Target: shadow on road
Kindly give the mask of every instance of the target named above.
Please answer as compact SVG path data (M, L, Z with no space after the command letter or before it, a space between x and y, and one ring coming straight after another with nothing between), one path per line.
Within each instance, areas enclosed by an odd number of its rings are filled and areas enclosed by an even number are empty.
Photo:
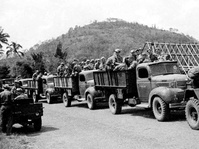
M132 107L127 107L129 108L123 109L121 114L131 114L131 116L140 116L145 118L154 119L155 119L154 114L153 116L153 111L150 109L140 108L134 107L130 108ZM174 112L174 110L170 112L170 118L167 122L181 121L185 121L186 120L185 115L185 114L184 110L175 110Z
M29 126L23 127L22 125L16 124L15 124L12 129L12 133L17 134L24 134L32 136L36 136L41 134L42 133L48 132L51 131L55 131L59 129L51 126L42 126L41 130L39 131L34 131L36 130L32 127L34 126Z

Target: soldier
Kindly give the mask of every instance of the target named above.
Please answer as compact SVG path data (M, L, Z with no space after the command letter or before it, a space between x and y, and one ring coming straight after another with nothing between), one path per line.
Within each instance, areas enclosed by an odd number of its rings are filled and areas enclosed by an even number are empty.
M113 70L115 67L116 66L120 64L121 62L122 64L122 57L120 55L121 50L119 49L115 49L115 50L112 56L107 59L106 64L106 69L109 70Z
M194 88L199 88L199 66L193 68L188 71L188 77L192 79L193 81Z
M80 67L79 61L76 61L74 65L72 73L75 75L79 74L82 70L81 65Z
M129 64L128 57L125 57L124 60L124 62L117 65L114 69L114 71L118 71L127 70L129 66Z
M137 57L136 52L136 50L132 50L131 49L130 54L127 58L128 58L128 62L130 66L135 60L136 62Z
M40 96L41 97L42 97L43 91L43 82L42 75L43 75L41 71L39 74L39 76L38 74L36 81L37 79L38 85L38 93Z
M33 80L37 80L36 79L39 73L39 70L36 70L34 74L32 76Z
M28 97L25 93L25 91L21 88L17 88L17 96L13 99L15 100L28 99Z
M106 61L105 57L101 57L100 62L99 69L101 70L105 70L106 65Z
M100 65L100 59L96 59L96 61L94 67L95 70L98 70Z
M65 68L65 64L63 62L58 66L57 71L58 76L63 76L64 74Z
M92 70L92 68L90 64L90 60L89 61L87 58L86 63L84 67L84 70Z
M21 87L20 82L16 80L15 79L14 85L11 90L11 92L13 96L14 99L17 95L17 89Z
M11 132L12 126L13 117L12 116L12 104L13 106L12 94L11 92L8 84L3 85L4 91L0 93L0 97L1 113L1 123L2 131L3 133L7 133L8 136Z

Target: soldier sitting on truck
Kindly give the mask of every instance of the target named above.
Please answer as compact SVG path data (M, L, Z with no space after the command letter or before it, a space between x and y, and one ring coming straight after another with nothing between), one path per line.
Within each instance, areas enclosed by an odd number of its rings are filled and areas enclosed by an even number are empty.
M86 63L83 69L86 70L92 70L92 66L91 66L89 58L88 60L87 58Z
M63 62L58 66L57 71L58 76L63 76L64 74L65 68L65 64Z
M120 55L121 50L119 49L115 49L115 50L112 56L107 59L106 64L106 70L112 70L118 65L122 63L122 61L123 61L121 56Z
M129 62L129 58L127 56L126 58L125 56L124 61L125 62L121 63L114 68L114 71L118 71L119 69L119 71L126 70L129 68L130 64Z
M94 67L95 70L98 70L100 65L100 59L96 59L96 61Z
M152 62L150 60L147 52L144 52L140 55L142 56L138 59L137 60L138 64L143 63Z
M75 61L77 62L73 62L75 63L72 71L72 75L76 75L80 73L82 70L81 65L80 67L79 61Z
M106 61L105 57L101 57L100 59L100 63L99 68L101 70L105 70L106 64L105 65Z
M37 80L36 79L39 73L39 70L36 70L34 74L32 76L33 80Z
M188 77L192 79L193 81L194 88L199 88L199 66L193 68L188 71Z

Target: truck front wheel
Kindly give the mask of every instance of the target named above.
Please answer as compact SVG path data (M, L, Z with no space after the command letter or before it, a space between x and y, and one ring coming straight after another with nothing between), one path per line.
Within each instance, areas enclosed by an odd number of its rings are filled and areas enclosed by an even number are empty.
M169 113L169 108L167 104L159 97L155 97L153 101L153 106L152 104L153 110L153 111L155 118L159 121L164 121L168 119L169 115L170 111Z
M122 109L122 105L116 100L116 96L113 94L112 93L109 97L109 108L113 115L114 114L120 114Z
M87 99L86 97L87 101L87 104L89 109L91 110L95 109L96 104L92 95L91 94L87 94Z
M36 131L40 131L41 129L42 124L42 120L41 117L35 120L34 121L34 128Z
M69 98L67 93L64 93L62 97L63 102L65 107L70 107L71 105L71 98Z
M46 99L48 104L51 104L52 102L52 98L49 92L47 92L46 95Z
M198 118L199 112L199 101L196 99L191 99L187 102L185 110L186 118L187 121L189 125L192 129L197 130L199 129L199 116Z

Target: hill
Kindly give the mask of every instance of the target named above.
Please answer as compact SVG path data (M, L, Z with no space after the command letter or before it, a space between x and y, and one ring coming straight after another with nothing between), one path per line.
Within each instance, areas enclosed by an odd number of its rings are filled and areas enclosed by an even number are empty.
M43 51L45 54L50 55L54 54L58 44L60 41L62 44L62 50L68 52L68 59L70 60L74 58L77 58L81 60L89 58L98 58L102 56L106 57L110 56L115 48L119 48L123 49L122 55L128 54L131 49L139 48L144 46L144 43L148 41L153 42L161 42L184 43L192 43L197 41L194 38L173 32L168 31L166 30L162 30L150 27L136 23L131 23L116 19L109 19L108 21L100 22L94 22L88 25L81 27L76 26L75 28L70 28L68 32L60 36L56 39L49 40L42 43L31 48L30 47L31 52L34 48L36 52Z
M75 58L80 60L84 60L94 58L99 58L103 56L107 58L112 55L115 48L119 48L123 49L121 55L125 56L128 55L131 49L142 48L147 41L152 42L161 42L184 43L190 43L199 42L192 37L177 33L166 30L159 29L136 23L132 23L117 19L111 18L106 21L100 22L96 21L88 25L82 27L78 26L69 29L67 33L63 34L55 39L51 39L35 45L29 49L26 53L24 58L22 59L16 57L12 58L8 58L1 61L1 65L3 69L10 67L9 68L11 76L15 76L21 74L25 77L30 76L35 69L40 69L55 73L57 67L62 60L70 62ZM64 60L54 56L58 48L61 52L65 54ZM26 75L28 71L29 75Z

